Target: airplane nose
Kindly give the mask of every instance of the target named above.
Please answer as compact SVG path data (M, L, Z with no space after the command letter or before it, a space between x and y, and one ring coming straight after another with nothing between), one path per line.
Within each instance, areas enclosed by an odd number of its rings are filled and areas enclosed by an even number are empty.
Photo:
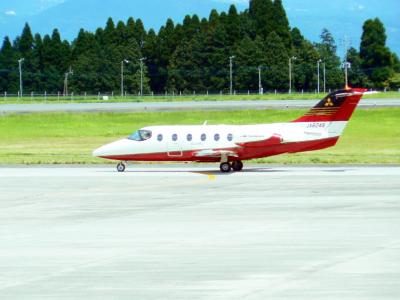
M104 155L103 147L101 147L93 151L92 155L94 156L92 157L102 157L100 156Z
M128 151L130 146L129 142L131 141L125 139L123 140L117 141L110 144L105 145L93 151L92 155L95 157L103 158L109 156L121 155Z

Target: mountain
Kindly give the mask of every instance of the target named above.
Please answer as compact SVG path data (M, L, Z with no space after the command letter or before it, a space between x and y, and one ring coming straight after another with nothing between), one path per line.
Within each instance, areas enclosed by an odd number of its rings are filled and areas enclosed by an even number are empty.
M8 35L13 38L20 33L25 22L30 22L33 32L50 33L53 28L59 28L63 38L71 40L75 37L80 28L94 31L98 26L104 26L107 18L111 16L115 20L126 20L130 16L142 19L146 27L158 30L170 16L175 22L181 22L186 14L197 14L201 17L208 17L210 11L214 8L220 11L227 10L230 4L235 3L240 11L248 8L247 0L16 0L1 0L0 5L0 36ZM386 27L389 47L400 55L400 25L398 21L398 13L400 9L400 0L337 0L333 1L309 0L283 0L292 27L298 27L307 38L313 41L317 41L322 28L326 27L333 33L338 43L346 34L349 38L352 46L358 48L363 24L366 19L378 17L382 20Z

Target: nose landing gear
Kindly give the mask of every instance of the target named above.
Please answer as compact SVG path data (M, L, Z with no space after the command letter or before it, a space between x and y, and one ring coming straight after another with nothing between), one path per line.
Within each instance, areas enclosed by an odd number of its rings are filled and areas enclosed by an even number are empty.
M117 171L120 172L124 172L126 168L125 164L122 162L118 164L117 167Z

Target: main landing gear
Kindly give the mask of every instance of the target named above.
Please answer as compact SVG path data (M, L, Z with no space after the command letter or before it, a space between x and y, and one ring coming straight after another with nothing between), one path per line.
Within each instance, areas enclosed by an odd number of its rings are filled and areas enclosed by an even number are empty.
M232 168L230 163L228 162L224 162L226 163L222 163L221 162L220 167L221 172L226 173L227 173L231 172Z
M232 169L237 172L239 172L243 170L243 165L242 161L236 161L232 162Z
M221 172L226 173L228 173L232 171L239 172L243 170L243 163L240 161L235 161L231 163L227 162L225 162L220 164L220 168Z
M125 164L122 162L120 162L117 166L117 171L120 172L124 172L126 168Z

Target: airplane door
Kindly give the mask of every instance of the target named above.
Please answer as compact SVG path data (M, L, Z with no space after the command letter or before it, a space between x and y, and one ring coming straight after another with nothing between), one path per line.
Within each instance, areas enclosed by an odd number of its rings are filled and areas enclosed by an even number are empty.
M183 155L181 143L177 140L177 136L175 134L172 141L168 141L167 146L167 155L170 157L182 157Z

